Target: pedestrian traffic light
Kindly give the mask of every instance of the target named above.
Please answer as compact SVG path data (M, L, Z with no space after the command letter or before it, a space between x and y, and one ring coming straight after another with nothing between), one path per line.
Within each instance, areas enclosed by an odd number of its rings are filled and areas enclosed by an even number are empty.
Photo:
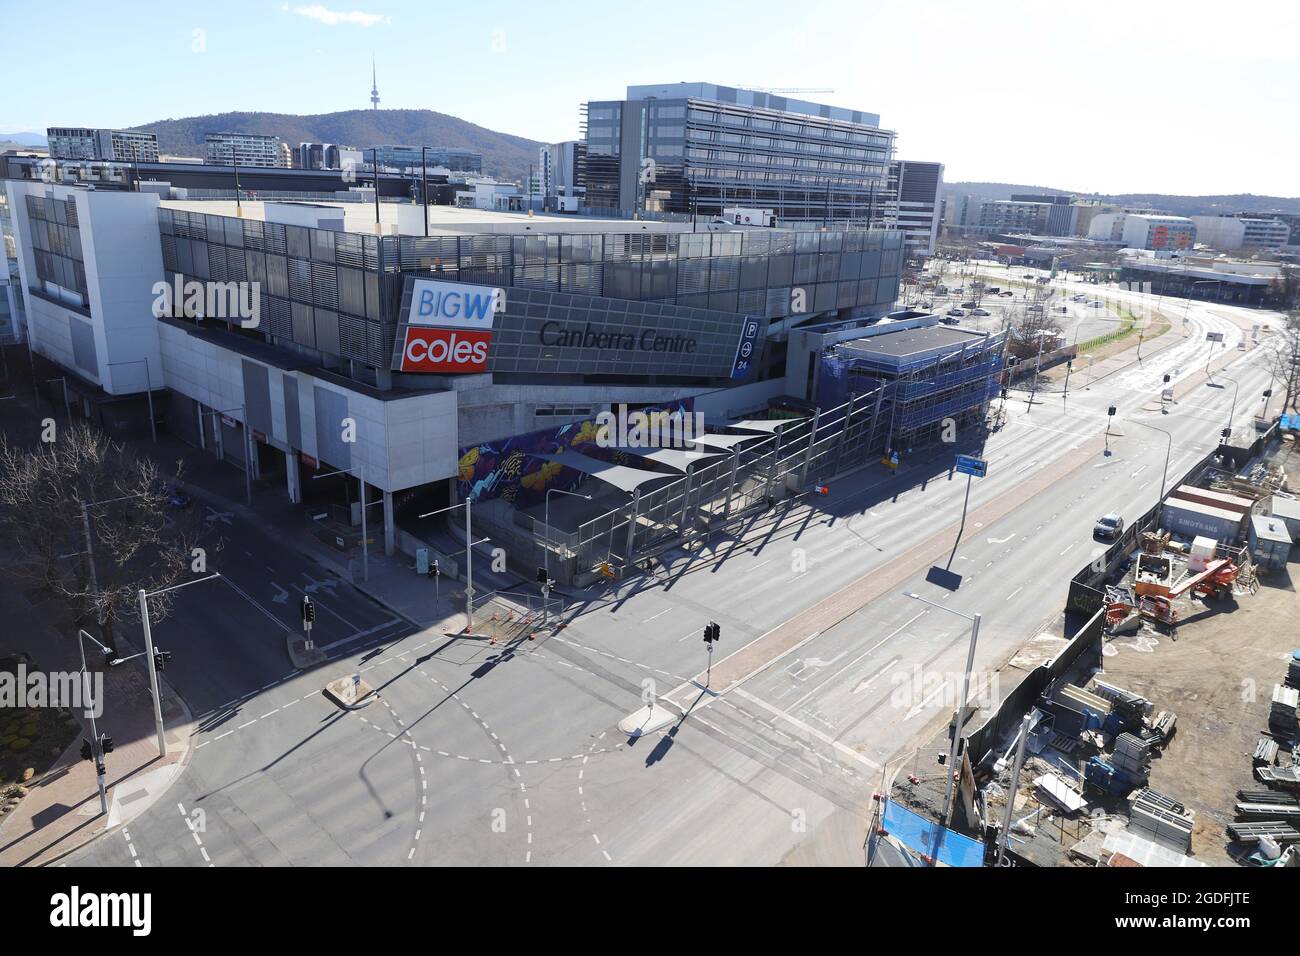
M548 583L549 576L545 567L538 566L536 570L535 580L540 584L544 586Z
M102 754L107 754L113 752L114 748L114 742L111 736L104 734L100 736L100 749Z
M154 661L156 670L161 671L165 669L165 664L171 660L172 654L170 651L160 650L155 650L154 655Z
M84 738L80 750L80 754L83 759L89 761L94 759L92 745L89 739Z
M428 576L432 578L438 578L440 575L440 569L437 561L435 560L430 562L428 570Z

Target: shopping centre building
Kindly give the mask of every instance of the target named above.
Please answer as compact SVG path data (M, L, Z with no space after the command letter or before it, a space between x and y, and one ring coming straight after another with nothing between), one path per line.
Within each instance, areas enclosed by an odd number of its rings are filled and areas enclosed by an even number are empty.
M773 405L814 410L816 358L788 346L795 328L868 326L890 311L898 292L903 237L895 230L780 229L537 216L431 206L428 237L420 205L407 203L241 202L164 199L154 194L9 180L4 183L33 364L57 403L114 431L148 434L146 392L162 428L268 481L281 482L289 498L309 504L372 501L371 527L383 526L386 549L399 548L401 514L453 504L466 496L523 509L539 503L548 488L571 488L590 478L592 458L608 457L592 442L595 417L618 407L700 415L712 425L766 416ZM583 446L583 460L543 458ZM659 477L660 462L637 463Z

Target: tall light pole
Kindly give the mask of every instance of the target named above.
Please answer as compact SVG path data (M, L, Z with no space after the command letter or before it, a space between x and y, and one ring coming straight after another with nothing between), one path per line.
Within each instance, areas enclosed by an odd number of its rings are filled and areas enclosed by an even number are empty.
M465 508L466 564L466 584L465 611L467 620L466 631L467 636L473 631L473 597L474 593L472 581L472 548L474 544L491 539L486 537L479 542L473 541L471 519L473 497L467 496L464 502L416 516L420 518L426 518L463 507Z
M958 747L974 661L980 623L982 615L978 613L968 615L945 606L928 600L913 592L904 592L906 596L934 608L948 612L971 622L970 640L966 665L963 677L961 694L957 706L947 767L948 772L941 823L950 828L952 797L955 776L959 771L956 765Z
M101 812L106 815L109 809L107 800L105 780L106 772L103 755L100 751L101 745L94 716L95 706L92 695L90 677L88 671L83 642L88 638L99 647L106 657L112 653L111 649L106 647L82 629L78 629L78 640L81 657L81 667L83 694L83 704L89 705L84 708L90 719L92 735L92 753L95 764Z
M1225 376L1221 376L1234 385L1233 397L1227 422L1226 431L1230 434L1225 434L1225 438L1229 437L1232 430L1235 413L1235 404L1236 406L1239 390L1239 381Z
M1130 422L1150 428L1164 434L1167 440L1167 445L1162 476L1162 480L1158 497L1157 504L1163 501L1165 496L1165 490L1172 446L1172 434L1166 429L1133 419L1129 419Z
M543 549L544 553L544 574L545 580L542 585L543 597L543 625L548 621L548 605L552 582L549 576L549 561L551 526L549 520L549 503L551 494L558 493L582 498L588 501L592 499L592 495L556 488L546 490L544 510L544 520L547 536L547 542Z
M220 577L219 572L214 572L202 578L150 592L143 589L138 590L138 597L151 689L153 696L157 742L160 756L165 757L167 752L159 689L158 672L159 655L153 645L148 605L148 598Z

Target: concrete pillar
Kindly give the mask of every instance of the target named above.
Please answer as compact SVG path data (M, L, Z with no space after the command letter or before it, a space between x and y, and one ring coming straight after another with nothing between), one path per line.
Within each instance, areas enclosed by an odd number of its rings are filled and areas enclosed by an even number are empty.
M386 490L382 492L384 531L384 546L386 555L391 556L395 554L395 528L392 492Z
M301 483L298 455L292 450L283 452L285 458L287 491L290 501L296 504L300 504L302 500Z

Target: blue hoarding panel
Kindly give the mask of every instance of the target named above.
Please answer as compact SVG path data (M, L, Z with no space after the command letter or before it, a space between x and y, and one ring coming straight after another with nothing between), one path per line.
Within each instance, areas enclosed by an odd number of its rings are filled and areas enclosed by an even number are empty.
M884 816L884 827L889 834L917 854L934 857L940 864L955 867L983 867L984 844L942 827L936 822L921 816L890 800L886 805Z

